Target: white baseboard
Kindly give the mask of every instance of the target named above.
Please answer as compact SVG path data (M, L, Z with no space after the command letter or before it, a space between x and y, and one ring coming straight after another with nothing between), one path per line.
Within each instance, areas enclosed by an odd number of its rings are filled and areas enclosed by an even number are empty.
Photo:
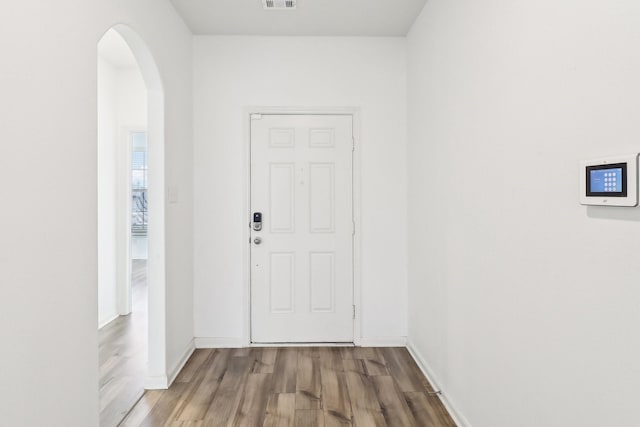
M242 348L247 347L247 343L241 338L214 337L194 337L195 348L201 349L202 348Z
M106 326L110 323L116 319L120 316L119 314L115 314L107 320L100 323L99 322L98 328L99 330Z
M415 348L409 340L406 346L409 352L422 372L431 384L435 390L439 390L442 392L438 396L444 405L457 426L462 427L472 427L470 422L466 418L459 409L457 405L448 397L441 387L441 383L435 375L429 365L419 352Z
M405 347L407 344L407 337L363 337L357 340L355 344L362 347Z
M168 389L169 385L168 384L168 380L166 375L162 375L160 376L149 376L145 378L144 385L145 390L163 390Z
M145 379L144 387L148 390L161 390L168 389L193 353L195 349L193 338L189 342L184 350L182 355L179 359L168 372L168 375L150 376Z
M304 343L306 342L298 343L251 343L250 347L303 347L354 347L354 343Z
M243 348L248 346L244 339L240 338L216 337L194 337L195 348ZM407 347L407 337L365 337L355 341L356 346L371 347ZM285 344L281 344L281 346L303 346L306 344L296 344L289 343ZM323 344L314 343L309 345L315 346ZM251 344L251 346L260 346L260 344ZM276 344L269 344L266 346L276 346ZM339 345L351 345L349 344L336 344Z
M188 360L196 349L194 339L192 339L188 343L183 352L181 357L168 372L168 385L170 386L173 382Z

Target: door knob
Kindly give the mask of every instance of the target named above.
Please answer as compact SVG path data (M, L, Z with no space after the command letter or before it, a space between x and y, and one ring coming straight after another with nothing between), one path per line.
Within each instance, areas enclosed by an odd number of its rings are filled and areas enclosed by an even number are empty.
M256 237L254 240L254 244L258 245L261 244L262 241L260 237Z

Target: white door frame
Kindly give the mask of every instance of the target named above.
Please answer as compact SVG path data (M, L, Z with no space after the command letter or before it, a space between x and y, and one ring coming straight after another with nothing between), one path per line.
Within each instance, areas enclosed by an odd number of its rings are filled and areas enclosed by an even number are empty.
M353 302L355 306L354 327L353 336L355 345L360 345L361 339L361 315L362 311L361 296L361 158L361 141L360 132L361 110L357 107L255 107L245 107L243 114L244 142L243 146L244 152L244 178L245 198L243 211L246 215L243 236L243 264L245 264L243 282L243 298L244 304L242 344L247 347L252 346L251 339L251 294L250 233L251 211L250 196L251 184L250 174L251 150L251 114L277 115L350 115L353 119L354 150L353 157L353 219L355 223L355 233L353 237Z

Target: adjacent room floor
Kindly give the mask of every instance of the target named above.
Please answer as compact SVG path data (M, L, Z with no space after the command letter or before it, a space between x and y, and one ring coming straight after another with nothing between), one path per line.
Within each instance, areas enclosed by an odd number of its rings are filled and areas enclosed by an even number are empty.
M385 426L455 426L442 404L405 348L305 347L291 348L200 349L195 351L169 390L148 390L124 421L123 426L360 426L364 427Z
M144 393L144 379L146 374L148 317L147 313L148 289L146 277L146 260L132 260L132 313L126 316L120 316L99 331L99 366L100 427L115 427L121 422L127 413Z

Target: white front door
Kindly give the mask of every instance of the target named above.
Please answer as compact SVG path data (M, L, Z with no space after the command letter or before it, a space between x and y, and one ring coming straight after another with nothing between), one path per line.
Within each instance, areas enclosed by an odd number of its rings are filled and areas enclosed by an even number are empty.
M261 343L304 342L353 342L353 213L352 192L353 120L351 115L252 115L251 120L251 283L251 328L252 342Z

